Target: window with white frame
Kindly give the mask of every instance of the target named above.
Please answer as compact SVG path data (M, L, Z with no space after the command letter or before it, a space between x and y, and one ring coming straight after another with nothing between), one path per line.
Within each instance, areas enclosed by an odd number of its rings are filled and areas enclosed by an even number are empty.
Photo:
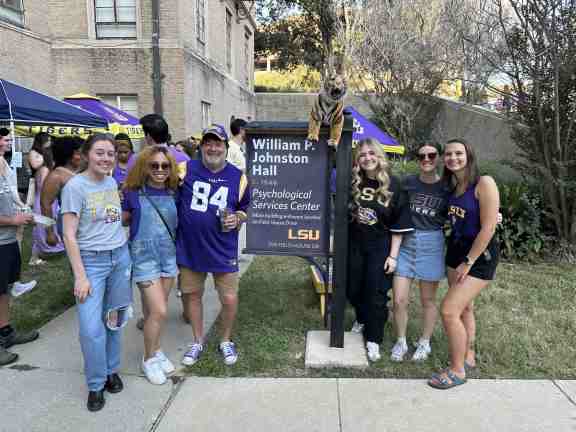
M203 101L201 101L201 105L202 125L202 129L206 128L212 124L211 115L211 104L207 102Z
M197 38L202 44L206 44L206 0L196 0L196 22Z
M226 17L226 61L227 71L230 72L232 71L232 21L233 17L231 12L225 7Z
M136 21L136 0L94 0L95 21L96 39L135 39L137 36Z
M252 81L252 75L251 77L253 60L252 49L252 32L247 28L245 28L244 47L244 58L245 56L244 62L245 82L247 86L250 86Z
M138 103L138 99L137 95L123 95L105 94L101 94L97 96L99 97L103 103L110 105L119 109L137 118L139 117Z
M4 21L20 26L24 26L24 9L23 0L0 0L0 21Z

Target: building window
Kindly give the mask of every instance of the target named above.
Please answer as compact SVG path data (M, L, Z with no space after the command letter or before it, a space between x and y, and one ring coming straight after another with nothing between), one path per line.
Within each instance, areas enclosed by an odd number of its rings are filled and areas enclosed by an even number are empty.
M24 27L24 11L23 0L0 0L0 20L5 21L20 26Z
M136 20L136 0L95 0L95 17L96 39L110 39L114 38L127 39L134 39L137 37Z
M137 118L139 117L138 103L138 99L137 95L120 95L102 94L98 96L102 102L117 108Z
M251 44L252 37L252 33L245 27L244 50L244 58L245 56L244 62L245 82L247 86L250 86L252 82L252 75L251 77L252 71L253 60L252 51L252 42Z
M206 40L206 0L196 0L196 7L197 13L196 17L197 39L203 44L205 44Z
M227 8L225 9L226 13L226 64L228 72L232 72L232 14Z
M211 115L211 104L207 102L203 101L201 101L202 126L202 128L206 128L212 124Z

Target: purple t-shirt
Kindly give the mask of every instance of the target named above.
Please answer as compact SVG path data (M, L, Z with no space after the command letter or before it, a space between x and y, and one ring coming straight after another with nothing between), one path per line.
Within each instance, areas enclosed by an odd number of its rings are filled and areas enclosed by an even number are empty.
M141 216L141 207L139 197L139 191L131 190L124 190L124 198L122 202L122 210L131 213L130 226L130 234L129 241L133 241L135 239L139 229ZM147 196L167 196L173 194L167 189L159 189L148 186L146 188Z
M218 213L219 209L225 208L246 213L250 200L250 193L247 178L239 169L228 163L217 173L213 173L205 167L201 160L192 160L187 163L182 185L179 190L179 198L177 204L179 222L176 239L177 264L196 272L227 273L238 271L238 231L222 232Z
M127 175L128 169L126 168L122 168L118 165L116 165L113 171L112 176L116 181L118 185L119 189L121 189Z
M186 162L190 160L189 156L183 152L180 151L174 147L168 146L169 152L171 156L175 159L177 165L183 162ZM137 160L138 154L133 153L130 157L127 164L127 173L131 169ZM166 146L164 143L160 145Z

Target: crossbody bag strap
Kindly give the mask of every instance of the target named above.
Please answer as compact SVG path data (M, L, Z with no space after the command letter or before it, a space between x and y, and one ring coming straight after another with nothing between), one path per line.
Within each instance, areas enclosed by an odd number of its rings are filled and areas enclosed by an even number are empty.
M164 225L170 236L171 240L175 243L176 243L175 237L172 232L167 223L164 217L156 205L146 192L145 188L144 186L141 190L143 194L155 210L162 221Z

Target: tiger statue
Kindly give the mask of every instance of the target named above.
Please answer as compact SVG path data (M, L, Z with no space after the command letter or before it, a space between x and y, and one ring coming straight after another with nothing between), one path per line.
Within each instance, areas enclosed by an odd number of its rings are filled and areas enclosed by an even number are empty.
M324 82L323 87L315 101L309 116L308 140L317 142L319 138L320 129L323 124L330 126L330 136L327 144L336 148L340 140L344 122L344 99L347 89L347 84L345 78L341 75L333 72Z

